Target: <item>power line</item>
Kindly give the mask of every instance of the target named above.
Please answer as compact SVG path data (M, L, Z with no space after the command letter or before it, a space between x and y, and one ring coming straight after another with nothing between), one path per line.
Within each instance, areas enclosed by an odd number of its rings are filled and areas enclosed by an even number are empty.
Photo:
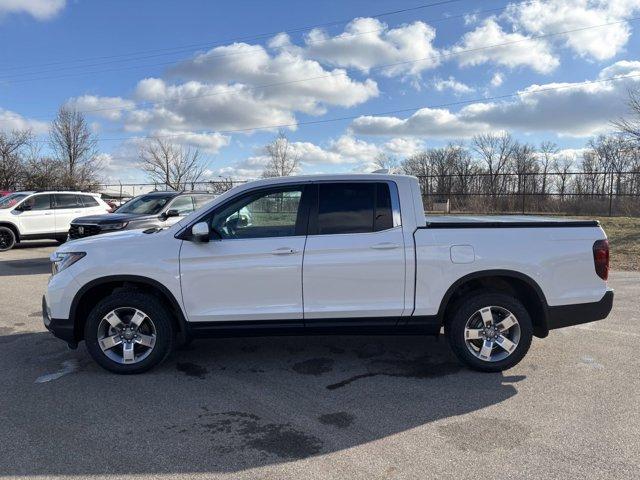
M584 27L558 32L554 32L501 43L444 53L436 53L432 56L380 65L371 68L370 70L383 70L389 68L430 60L436 60L497 48L540 39L579 32L595 28L600 28L617 24L640 20L640 16L631 19ZM243 88L242 90L232 89L228 89L206 94L197 95L159 102L139 102L135 104L135 108L158 105L163 106L188 101L227 94L237 94L267 88L294 84L314 80L324 79L333 77L348 76L348 71L341 71L335 73L293 80L272 83ZM105 111L122 110L130 110L129 108L117 107L103 107L101 108L80 110L79 113L93 113ZM35 117L35 119L46 119L43 117ZM47 116L46 120L50 120L52 118Z
M111 55L94 57L33 65L26 65L4 68L4 70L11 70L32 68L36 67L51 66L88 61L119 58L150 53L164 52L179 53L183 50L196 48L222 46L230 42L234 42L260 39L281 33L297 33L318 28L334 26L349 23L353 18L344 19L328 22L315 24L283 30L262 33L244 36L233 37L215 42L198 43L173 47L158 49L154 49ZM465 1L466 0L443 0L441 1L419 5L402 9L393 10L366 16L369 18L377 18L405 13L413 11Z
M213 132L199 132L194 134L199 135L207 133L229 134L234 133L241 133L259 130L268 130L298 126L312 125L336 122L340 121L353 120L362 117L373 117L412 112L427 108L431 109L453 107L473 103L501 100L512 98L529 96L547 92L575 88L585 85L597 84L607 82L631 78L640 78L640 73L621 76L616 76L553 87L543 88L526 92L517 92L489 97L482 97L452 102L379 112L314 120L284 124L266 125L239 129L217 130ZM98 140L100 141L120 141L134 139L165 138L173 138L194 135L192 132L167 135L157 135L135 136L104 138Z

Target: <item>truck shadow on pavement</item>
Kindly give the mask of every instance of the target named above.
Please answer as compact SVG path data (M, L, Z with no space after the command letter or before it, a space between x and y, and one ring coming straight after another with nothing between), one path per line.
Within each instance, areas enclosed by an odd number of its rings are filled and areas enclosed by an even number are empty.
M504 401L518 392L513 384L525 377L471 372L458 363L445 342L423 337L283 337L203 340L173 354L160 368L138 376L117 376L101 370L89 358L83 346L72 352L47 333L24 333L5 327L0 333L0 381L6 387L0 398L0 475L73 475L235 472L336 452L400 434L439 420L439 435L464 449L478 443L458 444L476 436L474 425L454 418ZM503 422L487 421L483 428L484 438L501 438L507 448L527 432L515 426L506 431ZM494 424L495 432L485 430Z

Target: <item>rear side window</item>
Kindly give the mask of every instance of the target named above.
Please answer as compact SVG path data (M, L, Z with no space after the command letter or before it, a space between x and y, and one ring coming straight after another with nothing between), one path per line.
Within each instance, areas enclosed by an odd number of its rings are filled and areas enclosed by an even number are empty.
M54 194L55 202L55 208L59 209L82 208L83 206L77 195L73 194Z
M375 184L369 183L339 183L335 184L319 184L318 216L318 234L328 234L364 233L373 231L374 211L374 202Z
M86 207L94 207L99 206L99 204L97 200L92 196L88 195L80 195L79 197L85 208Z
M349 183L319 184L317 234L334 234L367 233L389 229L393 227L393 218L390 191L388 184L384 183Z

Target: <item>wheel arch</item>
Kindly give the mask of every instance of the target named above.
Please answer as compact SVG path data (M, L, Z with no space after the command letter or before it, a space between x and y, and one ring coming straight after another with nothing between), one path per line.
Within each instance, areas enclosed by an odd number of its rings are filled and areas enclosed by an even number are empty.
M179 303L170 290L158 281L144 276L128 275L115 275L99 278L91 281L84 285L75 295L70 308L69 319L73 322L75 340L80 341L84 336L84 329L86 318L91 309L101 300L118 289L130 289L152 294L157 296L174 315L170 315L174 321L178 334L187 337L186 319Z
M530 313L533 324L535 336L542 338L548 336L548 305L544 293L536 281L527 275L520 272L509 270L486 270L470 273L460 278L451 285L443 297L438 312L438 316L444 324L456 302L466 294L479 290L486 289L509 293L517 297L524 305Z

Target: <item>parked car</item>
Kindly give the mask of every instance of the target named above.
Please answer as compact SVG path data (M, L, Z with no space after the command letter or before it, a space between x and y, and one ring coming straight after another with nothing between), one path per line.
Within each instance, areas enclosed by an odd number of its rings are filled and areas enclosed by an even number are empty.
M201 206L214 199L214 194L191 192L187 193L181 192L155 192L138 196L123 205L108 215L96 215L76 218L71 222L68 233L69 239L77 239L98 234L122 230L157 228L164 228L172 225Z
M99 195L85 192L43 192L24 191L12 193L0 199L0 251L10 250L17 243L24 240L41 239L54 239L60 242L65 242L71 220L79 215L86 214L105 214L109 209L108 205L101 200Z
M239 186L165 230L131 231L71 242L60 247L51 257L54 272L43 300L44 325L73 348L83 339L90 354L100 366L117 373L140 373L163 361L176 344L195 337L270 334L439 334L442 326L456 356L469 367L483 371L500 371L515 366L526 354L534 337L545 338L550 330L605 318L612 308L613 291L607 288L609 249L606 236L598 222L528 217L425 217L418 181L414 176L373 175L328 175L266 179ZM251 223L237 221L241 209L251 213Z

